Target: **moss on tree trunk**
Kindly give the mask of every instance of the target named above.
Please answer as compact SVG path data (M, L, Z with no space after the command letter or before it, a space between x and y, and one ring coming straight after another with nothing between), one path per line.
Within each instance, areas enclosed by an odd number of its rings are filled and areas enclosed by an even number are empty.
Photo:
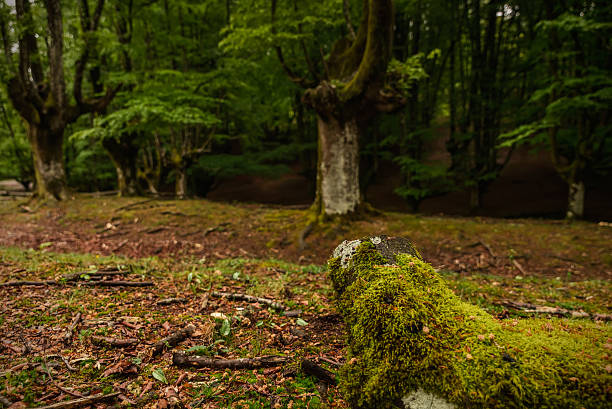
M319 155L317 189L314 208L319 219L355 214L360 208L358 139L360 134L370 120L378 113L396 109L404 104L403 99L390 90L382 93L388 64L390 59L393 28L393 0L363 0L363 17L355 39L343 38L335 43L327 63L329 77L304 93L303 101L317 112L319 136Z
M612 335L609 325L564 319L497 320L478 307L461 301L446 285L444 281L407 241L375 237L341 244L329 261L330 275L335 292L337 306L347 325L349 347L346 364L341 370L341 384L345 397L353 408L391 408L405 405L414 409L424 402L434 408L598 408L610 406L612 378L607 365L609 340Z

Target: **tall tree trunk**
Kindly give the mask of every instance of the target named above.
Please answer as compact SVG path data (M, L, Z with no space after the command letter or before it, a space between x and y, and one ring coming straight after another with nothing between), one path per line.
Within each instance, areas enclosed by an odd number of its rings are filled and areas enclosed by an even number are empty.
M330 79L340 81L340 86L327 80L321 81L318 86L308 89L303 96L303 101L316 111L318 120L319 142L319 155L316 199L314 206L318 217L345 216L357 211L360 206L359 173L359 155L358 142L360 131L377 112L392 112L403 106L406 102L402 95L391 89L382 90L391 52L393 21L393 0L363 0L363 15L359 31L354 39L344 38L336 42L325 65Z
M102 141L102 145L111 158L116 170L118 186L119 196L132 196L142 194L137 178L136 159L139 148L130 141L134 137L129 135L120 139L119 141L114 138L107 138Z
M66 182L66 175L63 158L63 129L52 131L48 127L40 126L37 124L27 124L27 133L31 146L36 180L37 196L43 200L48 199L63 200L68 197Z
M319 159L317 179L317 190L315 206L319 214L332 216L354 213L358 208L360 204L359 173L359 136L361 131L356 118L337 118L332 116L325 118L318 116L319 152Z
M583 218L584 214L585 190L585 185L583 181L575 181L569 184L568 207L567 213L566 215L567 219L579 219Z

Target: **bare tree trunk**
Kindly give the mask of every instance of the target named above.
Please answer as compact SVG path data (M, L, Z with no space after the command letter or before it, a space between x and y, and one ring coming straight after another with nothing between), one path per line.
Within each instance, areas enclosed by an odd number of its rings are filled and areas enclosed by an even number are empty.
M580 181L578 182L574 182L569 185L568 206L567 214L566 215L567 219L579 219L583 218L584 214L585 188L584 182Z
M122 140L118 141L114 138L107 138L102 141L102 145L109 155L116 169L119 194L119 196L133 196L142 193L138 184L136 166L136 159L138 151L138 147L133 145L130 140Z
M318 214L331 216L349 214L355 212L360 204L359 175L359 150L358 145L360 130L356 118L340 119L333 117L322 118L318 115L319 153L319 165L317 179L317 201L315 205L318 209Z
M52 132L48 127L42 127L36 124L28 124L27 129L27 134L31 145L36 179L37 195L41 200L48 199L63 200L68 197L62 147L63 147L63 129Z
M175 170L176 174L175 187L175 193L177 198L182 199L186 198L187 190L187 180L186 169L177 167Z

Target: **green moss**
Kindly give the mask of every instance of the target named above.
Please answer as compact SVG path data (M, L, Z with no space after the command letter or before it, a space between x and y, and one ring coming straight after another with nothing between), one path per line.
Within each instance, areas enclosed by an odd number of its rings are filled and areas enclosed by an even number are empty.
M399 254L394 265L386 265L387 261L370 241L364 241L357 249L348 265L337 257L329 260L330 274L336 295L336 303L347 324L349 348L346 365L341 370L342 388L348 402L355 408L390 408L401 398L418 389L437 395L460 407L507 408L565 408L574 407L595 408L606 407L611 397L612 376L608 372L606 347L612 334L609 325L561 319L535 319L499 321L477 307L460 300L431 266L415 256Z

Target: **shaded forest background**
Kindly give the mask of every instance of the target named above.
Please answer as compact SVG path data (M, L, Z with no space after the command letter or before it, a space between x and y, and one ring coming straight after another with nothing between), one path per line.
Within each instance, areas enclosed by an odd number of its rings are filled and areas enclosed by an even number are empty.
M319 195L326 149L321 138L327 132L339 140L354 119L359 154L347 177L358 179L356 206L364 201L382 209L456 214L612 218L612 134L610 111L612 96L612 5L606 1L396 0L393 15L388 12L391 1L329 0L301 2L294 0L228 0L224 1L152 0L43 1L2 1L0 16L3 55L0 64L2 79L0 145L0 178L13 178L43 197L63 200L72 191L118 190L120 195L165 194L309 206ZM337 106L321 108L321 90L329 91ZM321 124L340 123L339 131L322 130ZM345 56L358 49L356 62ZM386 51L387 35L392 36L392 47ZM323 197L322 213L329 209ZM376 40L379 48L367 49Z

